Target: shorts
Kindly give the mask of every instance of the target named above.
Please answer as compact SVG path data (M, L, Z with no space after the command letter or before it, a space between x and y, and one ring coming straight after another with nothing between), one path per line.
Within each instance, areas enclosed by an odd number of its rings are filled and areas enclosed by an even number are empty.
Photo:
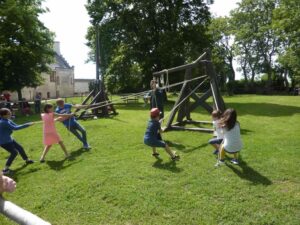
M166 147L166 143L164 141L156 139L144 139L144 144L145 144L151 147L157 147L164 148Z
M219 144L220 145L223 141L223 139L215 138L211 138L213 139L210 139L208 143L211 144Z

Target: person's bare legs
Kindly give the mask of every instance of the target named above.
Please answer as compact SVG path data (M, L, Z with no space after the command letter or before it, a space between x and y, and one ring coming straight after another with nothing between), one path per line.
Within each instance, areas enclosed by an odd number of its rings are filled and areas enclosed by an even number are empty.
M167 153L172 157L170 158L174 158L176 156L175 151L174 153L166 143L165 149Z
M238 160L238 153L233 153L234 159L237 160Z
M152 147L152 150L154 155L159 153L156 151L156 147Z
M69 158L69 153L68 153L64 144L61 140L59 143L59 144L64 152L65 154L66 159L68 156Z
M219 150L220 151L219 155L220 153L220 157L219 160L224 160L225 156L225 150L223 146L224 145L222 145Z
M42 163L45 159L45 157L48 152L50 149L52 145L47 145L47 147L46 145L44 149L41 157L40 160Z

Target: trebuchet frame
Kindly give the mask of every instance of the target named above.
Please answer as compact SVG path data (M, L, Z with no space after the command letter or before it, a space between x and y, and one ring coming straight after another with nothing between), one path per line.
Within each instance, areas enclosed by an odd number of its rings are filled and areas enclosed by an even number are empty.
M211 60L211 55L209 49L198 58L198 59L191 63L168 69L164 69L164 70L153 73L153 77L156 79L164 75L167 71L168 75L173 74L180 71L185 71L184 80L189 81L192 77L192 69L199 67L204 68L206 74L209 78L210 86L208 90L201 96L192 91L190 84L190 82L185 82L182 87L178 98L175 103L174 107L168 119L166 124L165 131L176 130L188 130L193 131L212 132L212 129L197 127L187 127L184 125L191 124L198 124L211 123L206 121L196 121L192 120L191 116L191 112L200 106L207 110L210 114L215 108L223 112L225 109L225 104L220 92L217 78L212 61ZM211 95L213 98L213 105L208 104L206 101ZM190 98L194 99L195 102L191 104ZM177 120L174 124L174 120L177 113ZM177 107L179 103L181 106Z

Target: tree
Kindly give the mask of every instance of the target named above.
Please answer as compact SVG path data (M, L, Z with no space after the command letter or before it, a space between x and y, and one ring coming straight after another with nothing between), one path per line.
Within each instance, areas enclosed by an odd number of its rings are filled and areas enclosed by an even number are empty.
M268 73L268 87L271 86L276 60L280 45L280 41L272 26L273 12L276 6L276 0L244 0L238 5L240 6L231 13L232 19L232 23L234 28L235 42L238 50L240 61L244 62L241 70L245 71L247 70L251 72L250 81L252 84L256 75L260 73ZM247 77L244 73L245 78Z
M53 34L38 20L38 15L45 12L41 6L42 0L5 0L0 2L0 71L2 84L0 88L18 92L18 98L22 99L21 89L25 87L36 87L42 83L41 73L48 71L48 65L52 62L54 53L53 50Z
M135 71L138 67L138 73L142 74L142 78L137 86L148 86L153 71L180 65L188 61L194 60L202 53L205 48L210 47L210 39L206 33L208 25L210 21L210 14L207 7L202 0L157 0L149 1L145 0L141 1L135 0L88 0L87 8L88 12L92 19L92 25L94 26L89 29L87 37L92 51L90 60L94 60L93 52L95 52L95 28L99 29L100 33L101 47L101 68L103 73L108 77L117 77L122 80L126 80L126 77L131 76L130 72ZM120 67L125 65L132 68L125 69ZM116 64L115 58L118 58L118 64ZM123 51L124 47L127 51Z
M228 94L231 95L233 94L233 83L235 79L235 71L233 66L234 56L234 47L233 42L234 38L232 34L232 30L229 17L219 17L217 18L213 18L209 27L209 34L212 38L213 43L212 57L215 67L217 73L220 77L220 82L221 86L226 87Z
M281 39L282 42L281 49L278 61L283 66L284 70L284 78L287 83L287 76L289 76L292 82L292 87L294 88L296 84L300 84L300 2L296 0L279 0L278 3L278 7L274 11L274 15L273 26L277 34Z

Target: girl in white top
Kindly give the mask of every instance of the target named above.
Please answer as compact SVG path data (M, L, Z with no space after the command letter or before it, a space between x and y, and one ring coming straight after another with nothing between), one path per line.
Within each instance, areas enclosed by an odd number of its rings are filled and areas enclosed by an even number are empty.
M225 153L226 152L232 154L233 154L234 158L230 161L234 164L238 164L238 153L242 148L242 143L240 133L240 126L238 121L237 120L237 114L235 110L233 109L227 109L224 113L219 123L222 128L224 136L224 140L222 145L221 145L218 163L215 165L218 166L224 163Z

